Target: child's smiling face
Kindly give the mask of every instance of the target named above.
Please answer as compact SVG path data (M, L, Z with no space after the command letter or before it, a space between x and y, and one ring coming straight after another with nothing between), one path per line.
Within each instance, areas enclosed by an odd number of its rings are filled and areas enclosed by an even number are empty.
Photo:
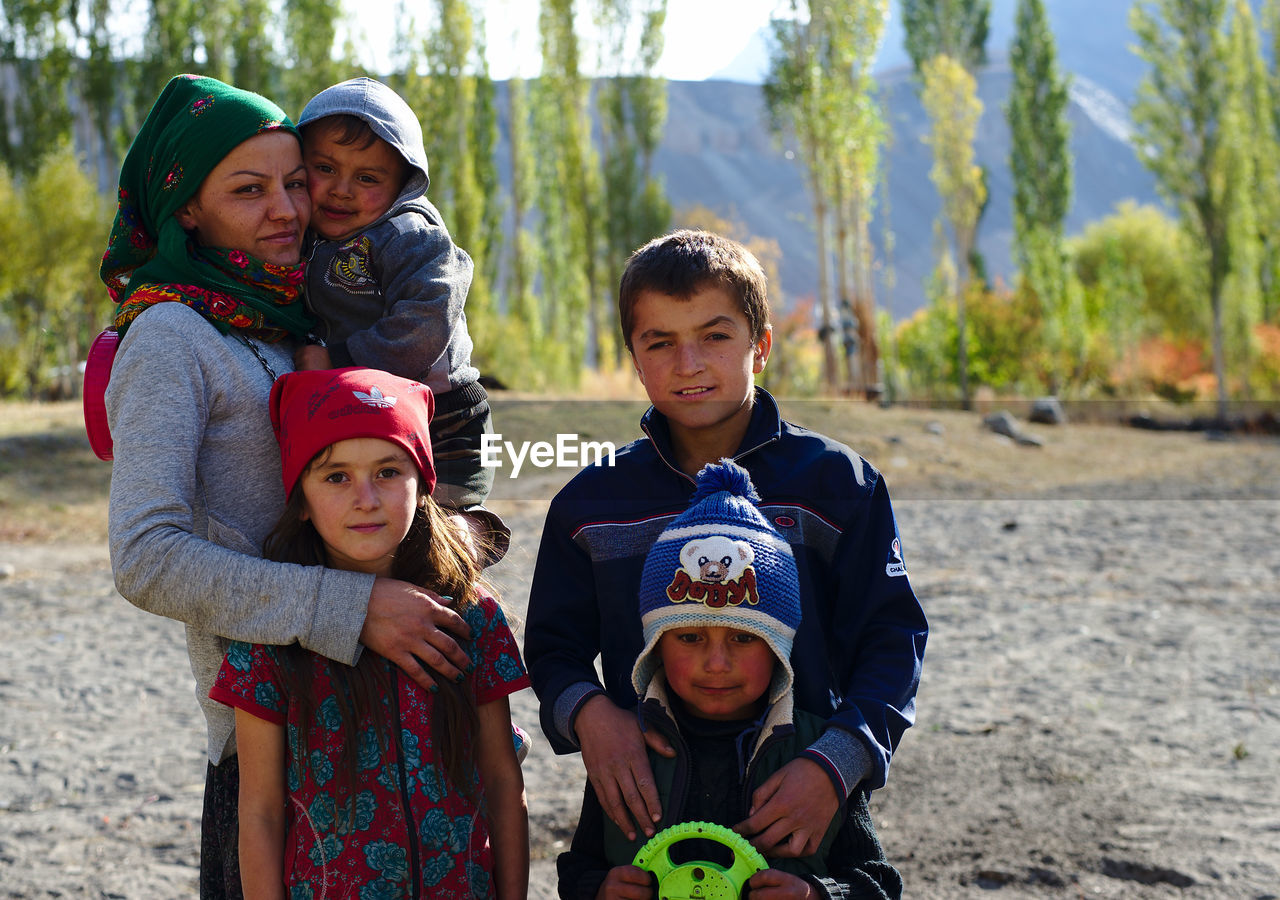
M762 710L774 670L775 656L767 642L754 633L723 626L676 627L664 632L657 645L668 685L696 716L710 720L734 720L754 717Z
M337 142L342 130L340 126L327 124L323 120L305 130L303 155L307 170L308 187L313 207L311 226L324 239L337 241L355 235L378 219L391 207L404 185L409 172L408 165L398 151L384 140L376 137L368 147Z
M329 565L335 568L384 576L390 575L396 551L408 532L420 498L418 468L401 447L391 442L376 438L353 438L336 442L316 458L298 481L304 497L302 519L311 521L325 546Z

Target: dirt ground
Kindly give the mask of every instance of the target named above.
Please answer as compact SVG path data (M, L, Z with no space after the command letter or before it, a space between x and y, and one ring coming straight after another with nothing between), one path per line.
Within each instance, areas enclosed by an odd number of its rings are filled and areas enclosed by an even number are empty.
M895 500L909 573L932 624L915 727L902 739L886 788L873 795L873 812L887 855L903 872L909 897L1277 898L1280 885L1280 441L1262 438L1209 439L1199 434L1150 434L1113 426L1074 425L1036 430L1045 447L1021 447L983 431L972 414L912 412L880 417L871 410L851 443L885 471ZM49 540L13 521L16 502L0 498L0 698L0 897L187 898L195 893L204 738L179 625L130 607L113 589L105 545L95 527ZM573 831L583 777L577 757L555 757L539 742L524 765L531 815L534 897L554 897L554 856ZM498 481L493 504L513 526L513 551L492 573L515 620L521 619L545 504L565 475L551 472ZM516 720L536 732L536 701L525 691L512 701Z

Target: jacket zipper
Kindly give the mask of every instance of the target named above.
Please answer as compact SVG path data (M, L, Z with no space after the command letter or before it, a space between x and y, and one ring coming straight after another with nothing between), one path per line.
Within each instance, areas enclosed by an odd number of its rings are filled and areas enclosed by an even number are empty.
M410 860L410 896L418 896L420 881L420 856L418 835L416 829L416 823L412 814L402 738L402 727L399 697L399 679L395 667L391 665L391 694L393 706L393 721L397 753L397 773L406 830Z
M770 745L782 739L782 735L778 735L775 727L773 732L763 741L755 752L750 755L747 762L743 773L742 788L742 808L745 812L750 810L750 800L752 792L752 776L756 764L762 757Z
M654 703L652 709L646 709L646 704L642 702L638 708L642 729L646 727L655 727L670 741L676 746L675 771L673 775L671 793L667 803L663 805L662 820L657 826L660 830L680 821L678 814L682 812L687 794L689 778L689 755L688 744L665 708L660 704Z
M653 437L647 425L643 423L642 431L652 444L659 459L675 474L696 485L696 480L669 461L664 453L663 449ZM766 438L759 443L736 454L732 458L735 463L739 463L742 458L777 440L779 436L775 434Z

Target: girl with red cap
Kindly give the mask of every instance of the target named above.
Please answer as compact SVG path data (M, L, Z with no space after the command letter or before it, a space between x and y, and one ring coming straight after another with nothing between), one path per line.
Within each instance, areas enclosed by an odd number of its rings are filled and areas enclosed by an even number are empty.
M521 772L513 745L508 695L529 684L516 644L495 599L480 587L476 559L429 494L436 480L427 428L435 403L423 384L367 368L292 372L277 379L270 394L271 421L280 449L287 508L266 543L266 555L278 561L348 570L405 580L438 592L470 627L467 674L427 691L370 649L351 667L295 646L232 643L209 696L234 708L240 760L240 858L245 897L332 896L420 897L425 896L524 897L528 879L527 813Z

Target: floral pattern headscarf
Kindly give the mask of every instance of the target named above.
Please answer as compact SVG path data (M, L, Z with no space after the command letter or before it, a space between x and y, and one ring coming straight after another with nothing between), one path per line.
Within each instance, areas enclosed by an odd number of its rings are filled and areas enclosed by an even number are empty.
M264 262L240 251L196 246L178 222L174 214L195 195L206 176L241 142L266 131L285 130L297 136L296 128L280 108L266 98L204 76L182 75L172 78L149 112L126 157L120 175L117 212L99 273L113 301L119 304L114 323L122 334L135 317L157 302L181 302L197 310L223 333L239 328L262 340L278 340L289 334L302 339L314 323L301 299L305 265L282 266Z

